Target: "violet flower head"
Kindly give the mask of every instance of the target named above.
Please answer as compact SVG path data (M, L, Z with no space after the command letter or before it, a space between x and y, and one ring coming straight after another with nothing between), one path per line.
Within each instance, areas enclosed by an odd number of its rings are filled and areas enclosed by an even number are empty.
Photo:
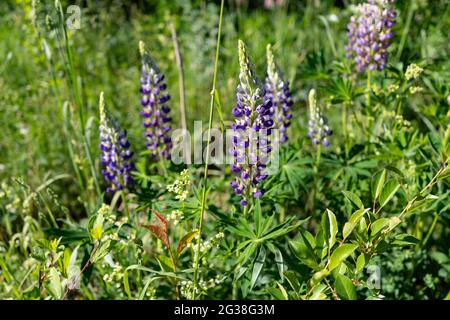
M270 43L267 47L267 75L264 88L265 88L265 99L272 101L275 112L274 118L275 122L275 128L280 130L281 136L280 141L285 143L288 139L287 130L291 123L292 115L290 110L293 105L293 102L288 82L284 80L282 75L275 63L271 46Z
M328 137L332 135L332 131L328 124L328 121L326 117L322 115L322 113L320 109L317 105L315 89L312 89L309 94L309 108L308 137L315 145L321 144L327 148L330 144Z
M166 159L170 159L170 154L173 144L169 133L171 129L170 123L172 119L169 115L171 110L167 103L170 99L170 95L166 93L167 86L164 80L164 76L160 71L156 64L145 49L145 44L141 41L139 44L142 58L141 83L140 91L142 95L141 100L142 110L140 114L144 118L143 125L145 129L146 144L147 148L150 152L151 157L161 157Z
M264 98L263 88L256 77L245 48L245 44L239 39L239 54L240 72L239 76L240 82L237 87L236 104L232 111L235 121L231 126L234 132L232 140L233 146L229 151L233 158L232 171L238 175L230 184L236 194L242 197L240 204L246 206L251 198L259 198L264 194L264 190L260 186L261 182L269 176L265 171L269 158L272 149L270 137L274 123L273 119L274 111L271 100Z
M134 169L134 164L132 160L133 153L130 149L130 144L128 140L126 131L122 130L114 120L107 112L105 105L103 91L100 95L100 128L100 143L99 147L101 151L101 163L104 168L102 173L106 181L110 183L110 186L105 190L109 193L113 193L131 185L134 182L130 172Z
M352 59L355 61L358 72L364 72L368 67L370 71L377 70L381 71L385 68L388 58L388 49L392 42L394 35L392 29L396 22L396 12L392 5L396 0L369 0L368 3L358 5L356 14L352 16L349 24L347 35L349 43L345 48L347 53L347 58Z

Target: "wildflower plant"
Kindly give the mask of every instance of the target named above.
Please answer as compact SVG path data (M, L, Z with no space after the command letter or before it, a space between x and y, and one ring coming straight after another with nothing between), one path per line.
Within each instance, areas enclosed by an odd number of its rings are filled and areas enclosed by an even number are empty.
M141 87L140 87L142 111L140 113L144 120L143 125L145 129L146 144L151 156L155 158L160 157L164 159L170 159L170 152L173 145L170 134L171 127L170 123L172 119L169 114L171 110L168 104L170 99L170 95L166 93L167 86L164 81L165 77L161 72L153 59L145 48L145 44L141 41L139 44L140 53L142 58L141 80Z
M248 205L250 199L260 197L264 194L265 190L260 187L260 183L269 176L265 171L269 158L270 153L272 149L270 137L274 123L274 109L271 100L265 97L263 88L255 74L255 72L248 56L244 42L239 39L239 59L240 71L239 78L240 82L237 87L236 100L236 104L232 111L235 121L232 126L234 133L232 140L233 146L229 151L233 157L232 171L238 175L230 184L236 194L242 198L240 202L243 206Z
M131 172L134 168L134 164L132 161L133 153L130 149L130 143L127 136L127 132L121 129L116 121L109 115L105 105L104 96L103 91L100 95L99 105L100 115L100 143L99 147L101 151L100 159L103 167L102 173L106 181L110 183L110 186L105 190L109 193L114 193L132 185L133 183Z
M301 8L320 17L297 23L297 6L285 6L283 12L261 11L238 28L223 0L219 9L212 0L204 11L192 1L184 1L179 10L172 11L168 2L161 3L161 12L170 11L173 48L168 33L159 33L167 24L167 16L154 15L149 23L142 20L141 5L135 5L128 20L121 17L122 4L112 3L110 14L97 16L90 3L85 6L96 22L96 32L77 32L74 50L61 3L56 1L54 10L35 1L24 1L19 11L11 7L3 10L10 23L0 31L7 43L0 50L5 57L0 78L0 90L8 108L1 109L4 135L0 145L0 299L61 300L104 299L276 299L281 300L338 299L449 299L449 272L450 144L448 66L445 12L448 7L444 0L403 2L398 8L407 8L395 27L394 1L370 0L357 8L349 27L349 56L367 77L367 88L361 76L353 75L340 50L336 50L337 40L342 38L350 6L342 9L326 1L314 7L311 1ZM102 93L100 99L100 145L92 145L92 111L88 102L98 96L94 83L100 79L115 78L102 84L122 106L130 86L129 48L121 46L147 32L160 50L153 53L163 66L173 63L167 53L175 51L177 66L167 68L168 76L179 79L180 106L184 100L191 119L209 118L206 136L186 155L202 160L181 169L181 164L165 165L171 143L169 96L161 73L141 42L142 67L141 80L141 109L149 149L140 154L152 154L164 174L146 170L147 159L133 157L128 134L110 115ZM289 67L295 83L321 87L320 100L313 89L305 99L309 118L292 119L292 93L298 87L288 83L274 60ZM222 49L232 47L236 34L250 34L259 64L267 63L264 80L259 82L243 42L239 41L239 69L234 68L228 51ZM200 16L208 16L208 24L200 28L208 34L207 49L197 49L192 37L199 28L183 28ZM226 132L231 174L211 155L223 152L221 137ZM49 67L51 94L29 75L37 74L42 67ZM22 16L31 16L35 40L23 34ZM102 171L108 192L115 192L107 203L96 180ZM268 40L291 50L275 58ZM397 49L395 62L386 67L388 50ZM257 31L269 22L275 31L269 35ZM250 315L252 311L235 306L227 311ZM279 131L292 142L281 146L277 140ZM204 64L216 44L215 64ZM393 46L393 28L399 31L399 43ZM333 127L333 151L321 153L330 143ZM222 106L231 105L230 99L237 99L228 115ZM49 29L39 29L48 12ZM42 56L38 64L20 62L38 59L40 47ZM212 82L193 81L212 74ZM89 156L93 152L101 152L99 162ZM225 123L232 118L232 130L225 130ZM230 180L236 195L228 197ZM76 68L82 60L89 62L86 68ZM52 134L42 134L42 122ZM8 37L20 36L21 41L9 41ZM246 10L241 10L243 21L248 19ZM95 52L84 44L96 44ZM132 106L122 112L134 114ZM194 73L201 67L203 76ZM212 126L220 124L220 132Z
M275 123L274 127L280 130L281 136L280 141L285 143L288 139L287 130L291 124L291 120L293 116L291 112L291 108L294 104L291 95L289 82L285 81L281 72L275 63L271 45L267 45L267 75L264 87L265 89L265 100L271 100L273 104L273 108L275 109L275 113L274 117Z
M385 68L388 58L388 49L391 45L394 34L392 29L396 22L396 11L392 7L396 0L369 0L368 3L362 4L357 7L355 15L351 17L348 27L347 37L349 42L345 49L347 53L347 58L354 59L358 72L364 72L367 68L371 71L377 70L381 71Z
M316 96L316 92L313 88L309 93L308 99L309 101L309 113L308 130L308 134L307 136L315 146L321 144L327 148L330 144L328 137L332 135L332 131L328 124L328 120L322 113L321 109L317 104Z

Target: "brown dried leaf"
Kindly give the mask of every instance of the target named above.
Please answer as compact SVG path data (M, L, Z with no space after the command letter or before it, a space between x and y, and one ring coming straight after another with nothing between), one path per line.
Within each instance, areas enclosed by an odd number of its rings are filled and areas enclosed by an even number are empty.
M161 213L160 213L153 209L154 217L152 224L148 225L144 225L144 227L148 229L159 239L163 242L166 247L169 247L168 226L167 222Z

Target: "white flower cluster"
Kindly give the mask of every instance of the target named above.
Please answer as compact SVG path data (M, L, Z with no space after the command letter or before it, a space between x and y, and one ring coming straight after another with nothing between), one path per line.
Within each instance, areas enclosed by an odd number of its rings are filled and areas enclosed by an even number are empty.
M191 280L187 281L182 281L181 283L180 290L180 294L184 297L189 300L191 300L194 298L193 281L189 281ZM198 286L195 291L196 294L200 293L200 290Z
M199 251L201 255L202 256L213 248L219 246L219 241L225 237L223 236L225 236L223 232L219 232L209 240L200 243L200 249ZM194 253L197 254L196 248L196 244L192 241L189 245L189 246L194 249ZM198 235L194 238L198 240ZM195 258L194 256L194 260L195 262Z
M390 84L388 87L388 91L389 93L393 93L397 91L399 89L399 85L397 84Z
M187 197L188 193L188 187L190 184L190 180L189 173L187 169L184 169L180 174L180 179L174 180L176 181L172 184L167 186L168 191L176 194L175 198L180 201L185 201Z
M424 88L419 86L413 86L409 88L410 93L413 94L421 92L425 89Z
M171 222L175 225L177 225L184 217L184 215L182 211L178 210L173 210L171 213L166 216L166 220L169 222Z
M111 283L114 281L118 282L122 280L123 276L123 271L122 266L121 266L118 264L116 264L113 269L113 270L109 275L108 273L103 276L103 280L106 282Z
M195 291L195 292L197 296L200 292L204 292L213 288L220 284L223 280L218 274L216 277L208 279L209 280L200 279L198 283L198 285ZM180 291L181 295L187 299L193 299L193 281L187 280L189 281L182 281L181 284Z
M407 67L407 69L405 73L405 77L407 81L411 80L412 79L417 79L423 71L423 68L422 68L417 65L413 63Z

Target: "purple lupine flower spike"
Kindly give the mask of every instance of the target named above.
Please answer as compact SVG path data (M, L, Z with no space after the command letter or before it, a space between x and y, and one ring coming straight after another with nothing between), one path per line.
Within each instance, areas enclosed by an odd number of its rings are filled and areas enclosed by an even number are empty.
M392 29L396 22L396 12L392 5L396 0L370 0L366 3L358 6L356 14L352 16L348 28L347 36L349 42L345 49L347 53L347 58L354 59L358 72L364 72L368 67L371 71L376 70L383 70L387 64L388 54L387 50L391 44L394 36Z
M237 87L236 104L232 111L233 116L236 118L232 126L234 133L232 140L233 146L229 151L233 158L232 171L237 175L234 180L230 183L236 194L242 197L240 205L247 206L251 198L259 198L264 194L264 190L260 188L260 183L269 176L265 171L272 148L270 138L272 128L274 124L273 120L274 112L271 100L265 99L263 89L256 77L246 52L245 44L239 39L240 84Z
M312 89L309 94L309 109L308 136L315 145L321 144L326 147L330 146L330 142L328 138L333 133L330 127L329 127L327 118L323 115L320 109L317 105L316 98L316 94L314 89Z
M130 145L126 131L122 130L114 120L107 112L105 105L103 91L100 95L100 128L100 143L99 147L101 151L101 163L104 168L102 171L104 177L110 184L106 191L109 193L113 193L131 185L134 182L130 172L134 169L134 164L132 160L133 153L130 149Z
M143 125L145 129L146 145L152 157L161 157L166 159L170 159L170 154L173 144L169 133L171 129L170 123L172 119L169 115L171 110L167 103L170 99L170 95L166 93L167 86L164 80L164 76L160 71L156 64L145 49L145 44L141 41L139 45L142 58L141 85L140 91L142 95L141 100L142 110L140 115L144 118Z
M293 101L291 97L291 93L289 87L289 82L283 80L282 74L278 69L275 63L271 46L270 43L267 47L267 75L265 85L265 99L273 101L273 106L275 110L275 128L279 129L281 134L280 142L286 142L288 139L287 130L291 123L292 115L290 110L293 105Z

